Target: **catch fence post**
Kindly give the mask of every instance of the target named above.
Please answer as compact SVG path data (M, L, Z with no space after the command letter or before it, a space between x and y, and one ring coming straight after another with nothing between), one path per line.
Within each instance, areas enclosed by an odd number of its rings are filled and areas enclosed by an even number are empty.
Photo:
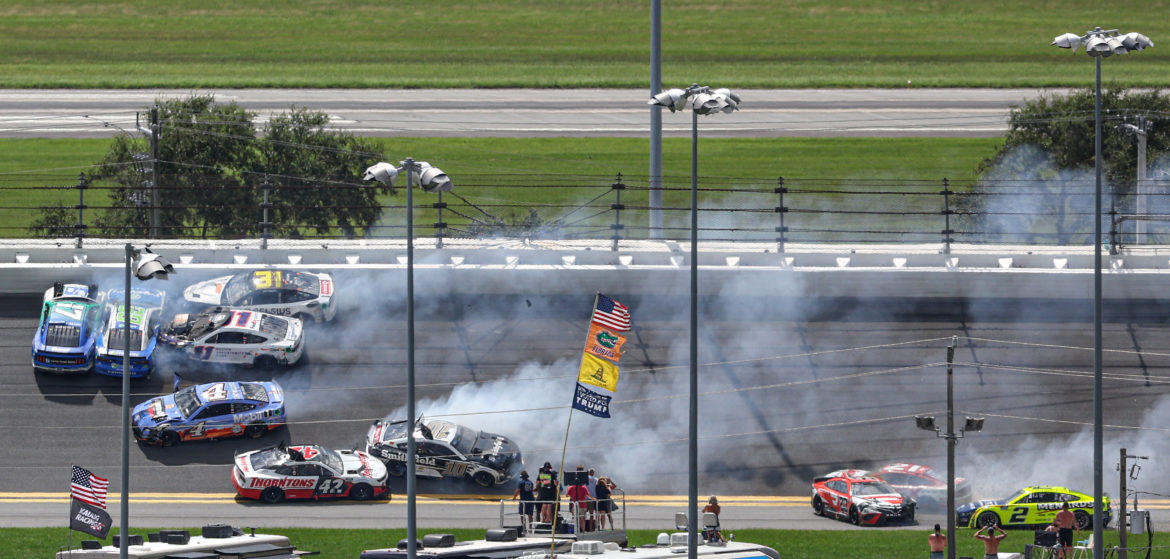
M78 212L78 223L74 226L76 239L75 248L81 249L83 245L83 239L86 235L85 231L87 227L84 222L83 216L84 210L87 207L84 202L84 191L89 187L86 177L84 173L80 173L77 188L79 192L79 202L76 208Z
M943 182L943 189L940 193L943 197L943 208L942 213L944 217L944 228L942 231L943 250L944 254L950 254L954 231L951 228L950 218L953 212L950 208L949 201L949 197L952 193L949 189L949 180L944 177Z
M268 246L268 239L272 238L271 229L273 224L270 220L269 210L274 206L270 201L269 196L273 188L269 176L265 175L261 187L263 194L263 200L260 206L262 210L262 220L259 224L261 228L261 249L267 250Z
M775 232L779 234L776 238L778 253L784 253L787 239L786 233L788 232L788 228L785 224L785 216L789 209L784 204L784 194L788 191L784 184L784 180L781 175L777 180L777 187L774 188L774 193L778 194L778 204L774 210L779 216L780 224L775 228Z
M620 213L624 206L621 202L621 192L627 187L622 182L622 174L618 173L616 177L616 182L611 187L616 193L616 199L615 203L611 204L611 209L615 210L615 221L610 227L612 231L612 251L617 251L619 241L621 237L620 232L624 227L620 221Z
M437 248L443 248L443 239L445 236L445 229L447 225L442 218L442 210L447 207L447 204L442 201L442 193L441 191L437 193L438 198L436 202L432 204L432 207L437 210L437 220L433 226L436 230L435 236Z

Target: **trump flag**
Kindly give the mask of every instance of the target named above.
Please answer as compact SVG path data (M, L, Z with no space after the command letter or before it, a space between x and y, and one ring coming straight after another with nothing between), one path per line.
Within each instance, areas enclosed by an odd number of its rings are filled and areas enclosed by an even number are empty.
M609 405L612 397L592 391L578 383L576 387L576 392L573 402L572 407L600 418L610 418Z

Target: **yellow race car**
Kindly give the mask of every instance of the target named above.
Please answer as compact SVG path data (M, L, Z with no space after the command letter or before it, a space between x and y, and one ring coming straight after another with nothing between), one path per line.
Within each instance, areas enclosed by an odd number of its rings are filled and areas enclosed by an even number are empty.
M1004 527L1037 527L1050 524L1066 502L1069 506L1081 531L1092 528L1094 501L1093 496L1073 491L1065 487L1047 486L1033 486L1023 488L1008 498L1000 500L982 500L956 507L956 524L973 528L998 525ZM1107 526L1112 518L1108 495L1102 495L1103 517L1103 526Z

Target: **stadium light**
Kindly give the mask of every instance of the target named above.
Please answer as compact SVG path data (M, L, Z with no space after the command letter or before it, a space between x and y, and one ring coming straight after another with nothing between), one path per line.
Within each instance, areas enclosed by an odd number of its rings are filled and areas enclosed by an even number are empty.
M686 89L669 89L652 96L648 104L668 107L673 113L688 107L692 113L691 209L690 236L691 247L690 266L690 346L689 437L689 468L688 535L688 559L695 559L697 555L698 484L697 479L698 459L697 436L698 395L697 388L698 380L697 259L698 255L697 244L697 168L698 116L720 112L729 113L737 110L741 100L728 89L717 89L713 91L707 86L701 86L696 83Z
M413 210L413 185L416 181L424 191L443 193L452 189L454 184L445 173L428 163L407 158L397 167L383 161L367 168L363 180L374 180L393 186L399 174L406 173L407 215L407 343L408 347L407 366L407 465L407 558L414 559L417 555L416 491L416 463L417 447L414 435L416 417L415 404L415 329L414 304Z
M1103 188L1101 96L1101 60L1111 55L1143 50L1155 45L1146 35L1135 32L1120 35L1117 29L1103 30L1100 26L1082 36L1071 33L1066 33L1056 37L1051 45L1063 48L1072 48L1075 54L1078 45L1083 45L1087 53L1095 59L1096 67L1095 96L1095 144L1094 243L1094 394L1093 399L1094 421L1094 487L1093 542L1103 542L1103 458L1102 349L1102 192ZM1097 545L1093 547L1093 559L1103 559L1104 545Z
M131 281L132 275L143 281L154 279L168 279L169 274L175 273L174 266L162 257L153 253L147 248L138 251L128 242L125 246L125 258L123 334L123 361L121 395L121 464L120 523L119 554L120 559L127 559L129 540L129 479L130 403L130 349Z
M951 343L947 350L947 404L946 433L942 433L942 428L937 425L934 416L915 416L916 428L935 432L936 437L947 439L947 546L947 559L955 559L956 551L955 539L956 519L955 486L955 447L959 439L963 438L966 432L977 432L982 430L985 418L976 418L966 417L963 428L956 433L954 427L953 370L953 363L955 346L957 342L957 336L953 336Z

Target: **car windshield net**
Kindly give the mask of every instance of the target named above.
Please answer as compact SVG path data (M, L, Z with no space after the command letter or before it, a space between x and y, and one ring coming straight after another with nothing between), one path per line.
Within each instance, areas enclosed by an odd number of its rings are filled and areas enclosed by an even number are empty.
M189 386L180 390L174 394L175 403L181 415L185 418L190 416L198 407L201 403L195 392L195 386Z
M884 483L876 482L868 482L864 483L853 483L853 495L879 495L896 493L896 491Z
M465 455L470 455L475 447L475 433L462 426L456 426L454 430L454 435L451 441L452 446Z
M224 286L221 301L226 302L226 304L233 305L239 304L239 301L251 293L252 289L251 273L245 273L233 276Z
M289 322L283 318L269 315L264 315L260 322L259 329L261 333L268 334L280 339L286 337L288 330Z
M344 471L343 463L339 454L334 450L321 447L316 448L321 451L318 460L335 471L340 472Z
M263 385L256 383L240 383L240 387L245 397L250 400L265 402L269 401L267 391Z

